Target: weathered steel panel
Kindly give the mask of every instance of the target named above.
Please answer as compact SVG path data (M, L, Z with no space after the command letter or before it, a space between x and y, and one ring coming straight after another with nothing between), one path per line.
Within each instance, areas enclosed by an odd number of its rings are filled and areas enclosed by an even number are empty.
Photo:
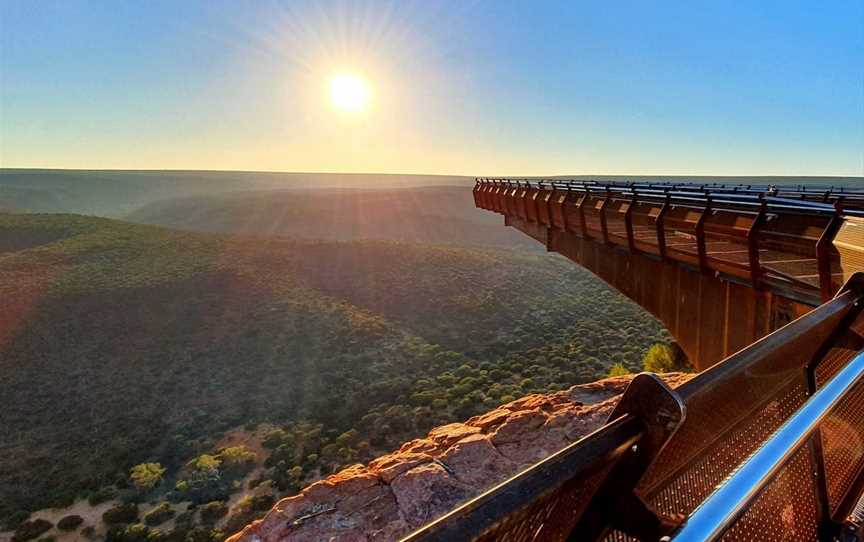
M716 275L700 273L698 269L672 261L662 261L592 238L585 239L571 232L565 232L505 214L505 223L513 226L547 246L549 250L556 251L578 263L645 308L664 324L697 368L704 369L810 310L811 306L726 280Z
M724 332L727 314L726 307L728 282L709 275L700 275L700 292L699 345L697 358L701 360L713 360L718 361L724 358Z

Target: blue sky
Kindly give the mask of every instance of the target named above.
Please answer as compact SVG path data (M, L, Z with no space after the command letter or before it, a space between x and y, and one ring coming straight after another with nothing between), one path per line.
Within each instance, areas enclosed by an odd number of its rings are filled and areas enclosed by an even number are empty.
M9 167L148 168L482 174L864 175L864 1L841 2L608 2L494 1L246 2L196 1L102 2L1 0L0 5L0 165ZM327 82L335 73L358 73L374 91L365 112L349 115L328 103Z

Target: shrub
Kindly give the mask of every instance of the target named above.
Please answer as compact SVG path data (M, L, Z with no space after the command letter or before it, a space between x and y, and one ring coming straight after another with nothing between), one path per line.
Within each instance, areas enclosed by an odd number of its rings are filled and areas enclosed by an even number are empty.
M194 526L195 522L194 516L194 512L190 511L186 511L178 515L177 516L174 523L175 525L175 530L189 530Z
M222 449L217 456L227 470L228 469L233 474L239 475L247 472L253 468L257 458L256 454L245 446L240 446L230 447Z
M146 491L152 489L161 482L166 470L158 463L143 463L132 467L130 474L130 478L138 489Z
M621 363L616 363L610 367L608 374L609 377L622 376L631 374L631 371Z
M126 524L135 522L138 518L138 506L135 504L120 504L109 509L103 513L102 518L103 522L110 525L113 524Z
M276 448L285 443L285 442L289 437L288 433L283 429L274 429L267 433L263 440L263 446L271 450Z
M29 512L23 510L19 510L11 514L7 520L6 525L6 530L14 531L14 530L29 518L30 514Z
M686 355L677 344L669 345L658 343L651 346L646 353L643 359L643 369L650 372L661 373L679 371L692 371L693 369L686 357Z
M90 526L84 527L81 531L81 535L88 539L94 539L95 537L95 527L91 525Z
M57 524L58 529L65 531L72 531L77 529L83 522L83 518L78 515L67 515L59 520Z
M228 508L223 501L212 501L200 507L200 518L203 524L213 524L228 513Z
M188 462L187 466L199 473L213 474L218 473L221 462L220 458L207 454L203 454Z
M20 524L15 531L11 539L12 542L22 542L36 538L52 528L53 524L47 520L41 519L36 519L34 520L26 521Z
M106 534L105 542L156 542L162 539L162 533L156 530L139 523L123 527L119 526L111 527Z
M188 542L221 542L224 538L223 533L218 529L212 529L205 527L196 527L187 533L185 541Z
M116 491L113 488L107 487L106 488L102 488L91 493L88 497L88 502L91 506L95 506L102 503L112 499L116 497L117 495Z
M149 526L155 526L165 522L175 516L175 512L172 508L170 504L166 502L163 502L144 514L143 519L145 524Z

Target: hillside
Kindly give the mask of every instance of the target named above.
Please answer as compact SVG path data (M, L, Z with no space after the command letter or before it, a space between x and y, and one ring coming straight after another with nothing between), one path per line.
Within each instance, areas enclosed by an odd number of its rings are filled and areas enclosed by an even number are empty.
M0 210L27 212L76 213L115 217L121 217L147 204L157 201L200 195L212 195L239 191L336 187L394 188L433 185L472 185L473 178L453 176L413 175L297 173L225 171L69 170L13 169L0 168Z
M585 272L556 257L521 252L385 242L319 242L190 233L83 216L0 214L0 294L5 302L0 327L0 372L5 393L0 396L0 424L8 435L0 444L0 515L3 519L111 488L127 487L130 467L146 461L159 462L174 481L189 460L214 448L227 430L267 423L283 427L280 447L261 472L284 495L344 465L367 460L441 424L461 420L530 393L556 391L603 376L615 361L636 369L649 345L669 339L654 319Z
M475 208L469 187L443 186L381 190L331 189L260 191L200 196L155 202L144 206L126 217L130 221L205 232L269 235L284 235L304 239L351 240L373 239L470 246L500 246L538 250L537 243L509 228L502 227L503 218Z

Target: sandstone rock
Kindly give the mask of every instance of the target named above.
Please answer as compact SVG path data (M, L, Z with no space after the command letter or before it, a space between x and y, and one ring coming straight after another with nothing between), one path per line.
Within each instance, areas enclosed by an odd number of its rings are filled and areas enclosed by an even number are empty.
M449 424L432 430L427 437L413 440L402 445L399 450L373 460L368 467L355 465L309 486L298 495L279 501L267 515L230 538L230 542L318 542L382 542L396 541L414 529L447 512L459 504L602 426L633 376L621 376L572 387L568 390L547 395L529 395L462 423ZM673 387L687 381L692 375L675 373L662 376Z
M501 408L500 408L482 415L476 416L469 419L466 424L479 428L485 432L503 423L509 416L511 411Z
M624 376L612 377L585 384L573 386L566 392L572 401L587 404L592 404L600 402L622 393L632 379L632 375L626 375Z
M437 463L432 463L416 467L406 472L394 479L390 486L398 504L403 519L413 528L419 527L447 512L471 496L477 493L477 488L472 488L456 479L441 465Z
M501 455L486 435L474 434L461 440L452 446L437 459L446 466L455 477L462 482L476 488L483 488L490 487L510 476L516 471L517 465L510 460Z
M325 540L336 542L361 542L398 539L409 531L409 527L402 519L392 491L377 475L359 465L344 470L320 482L310 485L300 495L279 501L262 520L254 522L228 540L257 540L264 542L283 540L306 542Z
M510 414L504 423L495 429L491 434L491 441L497 446L502 444L521 441L532 437L536 430L546 423L548 416L539 410L535 409L531 410L515 411Z
M398 451L402 452L423 453L433 454L439 451L439 446L431 440L425 438L423 439L415 439L403 444Z
M400 451L377 458L369 463L369 469L381 477L384 482L388 484L397 476L408 470L424 463L428 463L433 461L433 457L425 453L405 452Z
M440 447L445 448L467 436L481 432L479 428L460 423L453 423L430 430L428 437Z

